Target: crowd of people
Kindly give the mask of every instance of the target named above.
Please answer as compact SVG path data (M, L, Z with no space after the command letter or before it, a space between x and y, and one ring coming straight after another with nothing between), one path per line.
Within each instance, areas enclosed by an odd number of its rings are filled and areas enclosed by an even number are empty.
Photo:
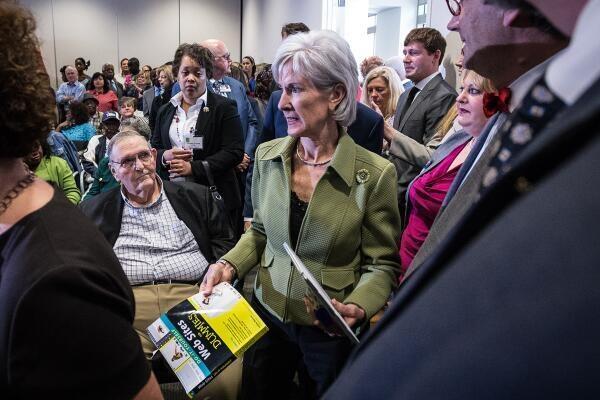
M181 44L164 64L154 68L133 57L121 59L118 75L110 62L88 76L90 61L80 57L61 69L63 82L54 93L44 67L31 12L11 2L0 1L0 70L4 80L0 111L0 392L11 398L60 397L161 399L170 389L184 393L157 354L146 329L158 316L199 291L208 296L219 282L252 286L250 303L269 331L199 393L198 398L287 399L593 397L598 393L593 366L600 361L596 343L600 328L593 316L600 297L596 260L600 196L598 192L598 91L600 68L594 59L598 45L588 42L597 30L600 0L575 0L565 10L558 1L525 0L445 1L451 14L448 29L459 33L464 46L456 61L461 84L458 93L439 73L447 42L436 28L415 28L405 37L402 55L386 60L374 55L357 63L348 43L336 32L311 30L303 23L285 24L281 31L282 41L271 64L257 64L251 55L234 62L225 42L216 38ZM307 299L307 287L283 247L289 243L330 297L334 307L362 342L356 346L319 317L318 306Z

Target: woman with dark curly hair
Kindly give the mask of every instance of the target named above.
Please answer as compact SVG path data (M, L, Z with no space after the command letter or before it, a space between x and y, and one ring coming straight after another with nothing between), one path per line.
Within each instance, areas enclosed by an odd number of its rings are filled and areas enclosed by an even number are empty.
M87 88L87 92L93 95L98 100L99 104L97 108L100 112L113 111L118 111L118 98L115 92L110 90L108 81L102 72L95 72L92 76Z
M83 142L87 143L96 133L96 129L94 127L89 121L89 113L86 105L77 101L70 103L70 107L67 120L57 126L55 130L58 132L62 132L65 137L77 144L77 142Z
M191 180L208 186L207 172L202 162L207 162L215 183L223 197L226 206L232 218L241 209L241 198L234 168L242 161L244 150L244 139L235 101L215 94L207 90L207 80L212 76L213 56L210 50L197 44L184 44L179 46L174 55L173 67L173 75L177 77L181 91L160 108L157 114L151 142L153 147L158 150L159 169L163 176L175 180Z
M140 342L132 326L134 312L131 288L113 251L96 228L57 190L33 174L21 159L31 152L34 143L46 137L54 118L55 106L48 76L43 67L38 41L35 35L36 24L31 13L11 2L0 1L0 75L4 83L0 86L0 254L0 277L0 392L4 398L76 398L81 396L94 399L161 399L160 391L142 352ZM43 341L36 327L43 327Z
M79 57L75 59L74 65L78 72L78 81L82 83L85 87L89 81L91 77L84 73L89 68L90 64L89 60L86 61L83 57Z

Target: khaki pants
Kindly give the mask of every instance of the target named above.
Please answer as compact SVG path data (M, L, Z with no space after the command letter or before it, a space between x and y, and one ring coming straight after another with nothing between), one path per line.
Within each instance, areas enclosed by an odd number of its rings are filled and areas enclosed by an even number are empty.
M132 286L135 300L135 309L134 328L140 338L143 350L147 359L151 358L152 354L156 349L147 333L146 328L157 319L160 315L187 298L197 293L199 289L197 285L175 284L163 284L159 285ZM213 399L237 399L241 384L241 359L235 361L194 397L198 399L203 399L209 397Z

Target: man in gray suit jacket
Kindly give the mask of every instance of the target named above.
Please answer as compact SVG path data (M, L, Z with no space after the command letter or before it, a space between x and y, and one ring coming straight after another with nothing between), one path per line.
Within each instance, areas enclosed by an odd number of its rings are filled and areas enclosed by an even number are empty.
M398 100L393 129L388 126L385 131L386 140L392 143L397 135L405 135L421 144L428 144L435 135L437 124L454 104L457 94L455 90L446 82L438 72L439 64L443 58L446 46L446 42L438 30L430 28L417 28L408 33L404 43L404 64L406 75L415 85L409 90L404 92ZM424 166L410 159L392 155L391 160L397 167L399 187L399 203L401 215L404 215L405 205L405 196L408 185L417 175Z
M545 34L546 26L532 27L501 26L498 36L516 38L520 40L503 45L503 52L492 53L476 48L475 30L465 22L448 26L451 29L459 32L465 41L465 63L467 68L477 68L477 72L489 78L497 88L510 87L512 92L512 98L509 105L509 111L513 111L519 104L532 85L544 72L552 55L566 46L566 40L558 35ZM509 117L510 113L500 113L490 119L458 173L445 199L441 209L427 237L408 270L405 279L428 258L465 214L478 199L478 193L486 168L494 154L495 144L500 140L501 134L496 135L502 125ZM506 61L515 59L523 60L518 63Z

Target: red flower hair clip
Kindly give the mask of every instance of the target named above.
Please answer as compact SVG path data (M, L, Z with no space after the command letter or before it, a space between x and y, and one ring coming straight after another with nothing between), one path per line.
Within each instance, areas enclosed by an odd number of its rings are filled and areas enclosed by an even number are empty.
M497 112L508 112L508 105L510 104L511 94L511 90L506 87L499 90L498 94L488 93L484 93L483 98L483 110L486 117L489 118Z

